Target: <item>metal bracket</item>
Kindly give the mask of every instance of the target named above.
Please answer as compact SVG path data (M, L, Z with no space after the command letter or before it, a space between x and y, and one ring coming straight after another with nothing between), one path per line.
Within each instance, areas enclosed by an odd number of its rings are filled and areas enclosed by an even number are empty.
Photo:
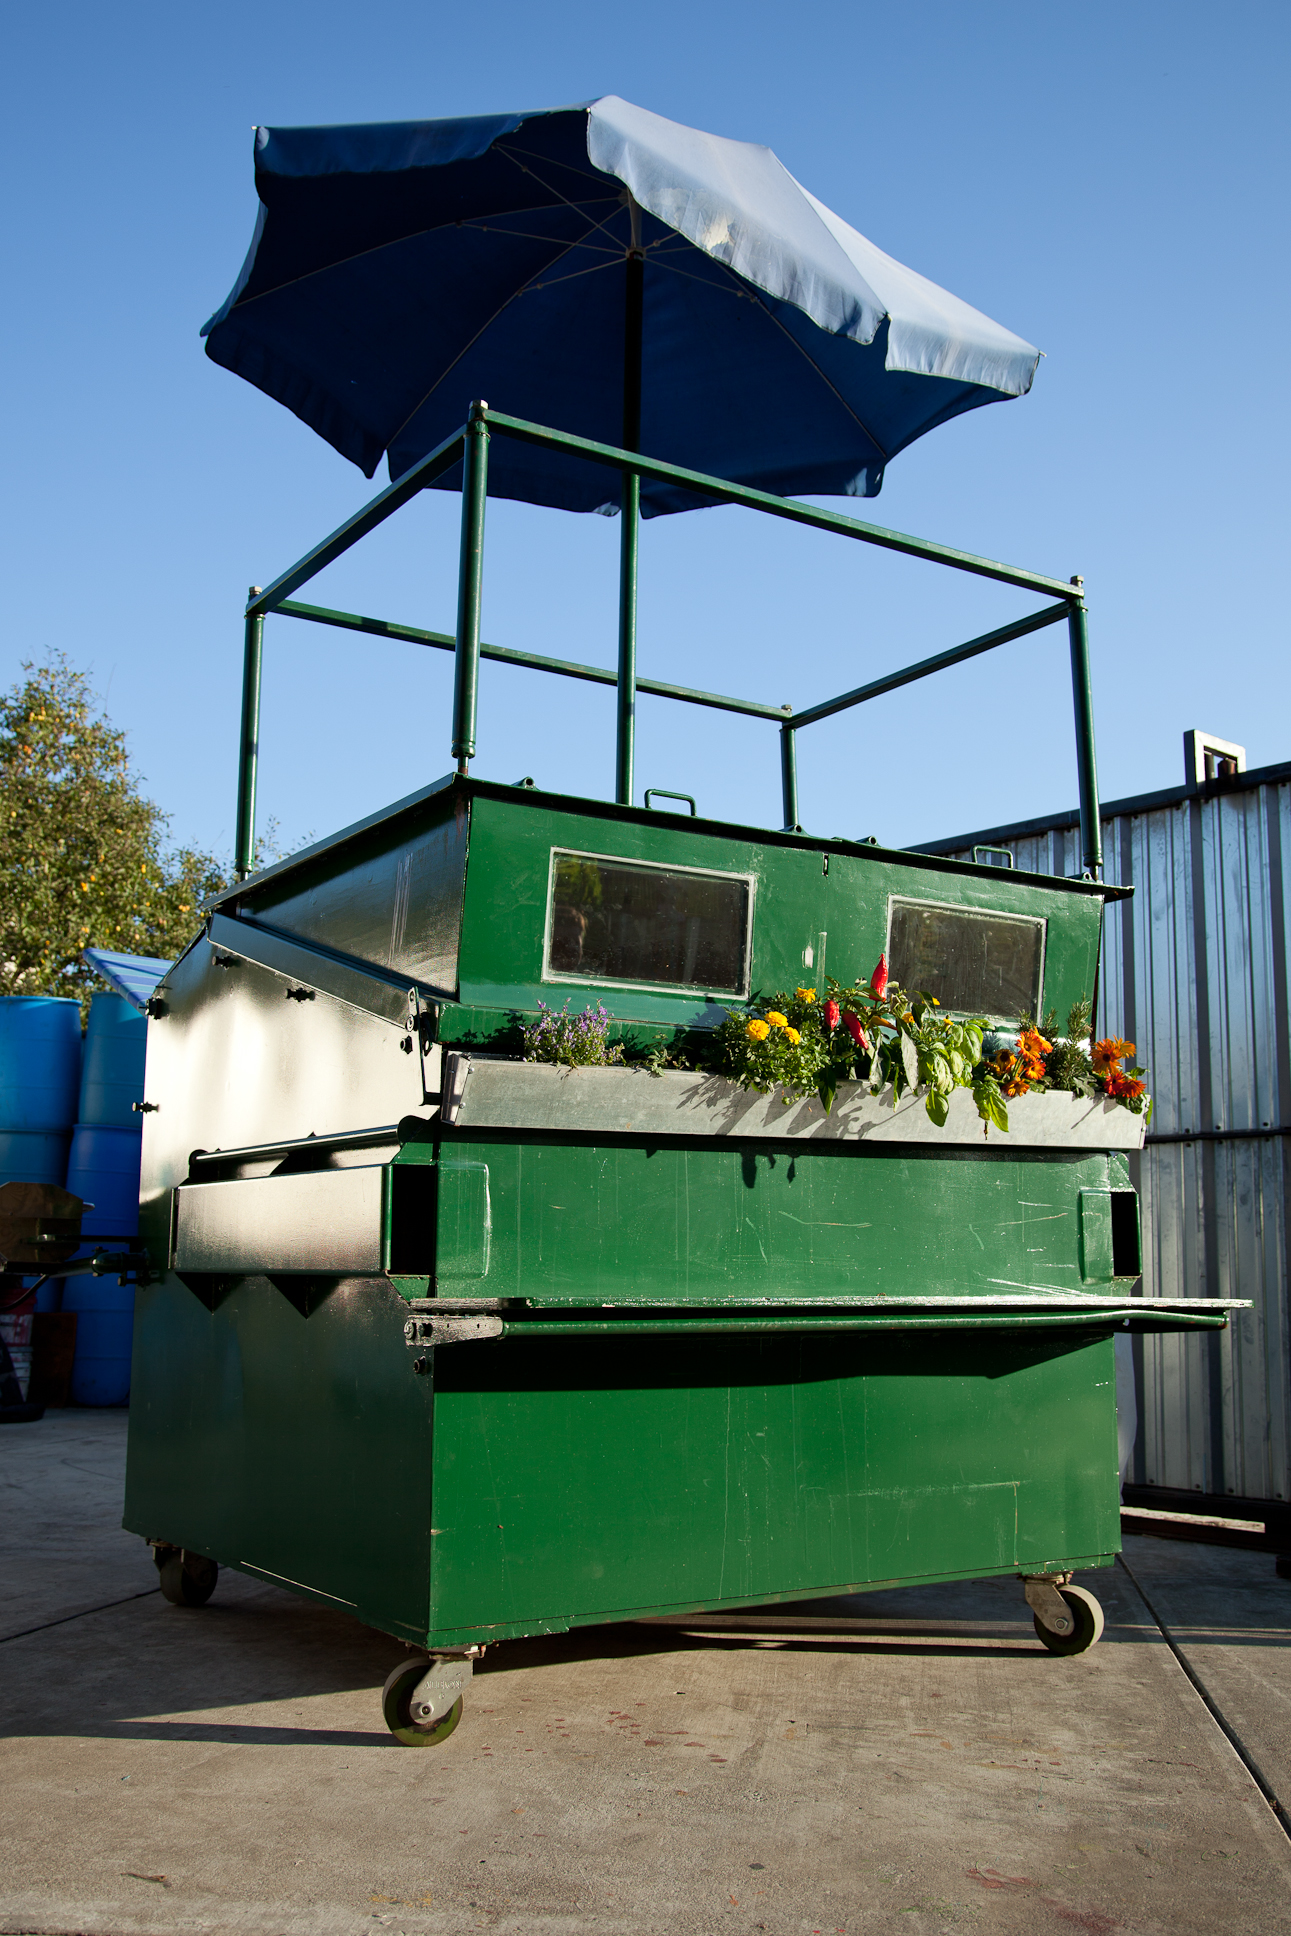
M425 1347L499 1337L504 1328L502 1317L494 1315L468 1315L459 1314L407 1319L404 1326L405 1341L410 1349L419 1350Z
M420 1057L423 1103L439 1102L441 1097L441 1079L443 1052L437 1040L440 1007L438 1003L425 1001L414 988L408 995L409 1019L409 1035L404 1042L410 1049L415 1038Z
M409 1704L410 1717L415 1727L429 1728L445 1717L456 1703L469 1690L473 1672L473 1658L483 1651L477 1645L459 1652L439 1654L431 1658L424 1674L412 1691Z
M1024 1577L1024 1593L1026 1601L1042 1624L1054 1634L1065 1637L1074 1632L1075 1624L1073 1616L1059 1589L1071 1581L1071 1572Z
M472 1065L470 1055L460 1052L445 1052L442 1060L440 1116L446 1126L455 1126L459 1115Z

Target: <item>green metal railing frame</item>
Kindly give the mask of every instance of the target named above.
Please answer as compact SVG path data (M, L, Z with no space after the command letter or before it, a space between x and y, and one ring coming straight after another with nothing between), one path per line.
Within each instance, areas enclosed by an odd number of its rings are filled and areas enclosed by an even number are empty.
M1081 578L1054 579L645 456L638 451L639 398L625 398L624 447L611 446L527 422L473 403L465 424L266 588L252 587L246 609L235 860L237 878L244 879L253 865L264 620L271 613L449 651L455 655L451 757L463 775L475 756L479 666L482 658L616 688L616 802L632 803L637 692L779 723L784 828L799 832L796 737L800 729L1065 619L1068 628L1078 772L1082 865L1086 877L1100 878L1102 861L1086 611ZM1011 623L799 712L641 677L636 670L637 546L641 479L672 484L711 502L729 503L1052 597L1057 601ZM495 434L617 469L622 476L618 666L616 671L483 643L480 634L489 442ZM292 594L461 460L463 468L457 631L450 635L295 601Z

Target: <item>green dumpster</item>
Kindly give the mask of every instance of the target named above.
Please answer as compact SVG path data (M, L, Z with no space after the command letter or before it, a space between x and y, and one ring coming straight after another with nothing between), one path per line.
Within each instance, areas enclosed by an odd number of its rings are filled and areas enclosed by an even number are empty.
M970 1012L1004 1004L1008 976L1032 974L1025 1006L1063 1009L1094 984L1103 904L1125 890L560 796L456 775L226 893L154 998L149 1034L142 1229L155 1276L138 1291L126 1525L155 1543L170 1596L200 1602L225 1564L320 1601L427 1651L393 1674L386 1717L402 1740L435 1741L456 1725L472 1652L491 1642L595 1623L1008 1573L1026 1578L1040 1634L1058 1652L1090 1644L1101 1617L1067 1575L1110 1563L1120 1543L1113 1344L1117 1328L1222 1324L1224 1310L1131 1297L1140 1269L1137 1203L1128 1172L1145 1120L1108 1100L1054 1092L1021 1097L989 1137L965 1089L938 1128L916 1088L899 1099L845 1082L832 1102L749 1092L701 1068L563 1067L517 1059L517 1021L556 1001L602 1001L624 1039L697 1039L757 990L807 982L830 960L868 962L895 945L941 954L946 1001ZM571 945L570 877L601 910Z

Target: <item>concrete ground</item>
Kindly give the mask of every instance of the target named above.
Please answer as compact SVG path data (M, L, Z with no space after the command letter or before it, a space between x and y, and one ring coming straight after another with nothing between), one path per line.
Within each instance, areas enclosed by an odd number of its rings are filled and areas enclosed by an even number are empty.
M1266 1555L1138 1537L1127 1542L1128 1565L1085 1577L1108 1614L1105 1638L1085 1657L1057 1660L1038 1645L1016 1581L870 1595L813 1609L817 1617L866 1617L866 1633L693 1635L669 1627L623 1626L490 1649L454 1736L438 1749L402 1750L382 1727L378 1689L403 1649L350 1619L228 1572L205 1610L176 1609L161 1599L143 1543L119 1531L125 1415L72 1410L0 1431L0 1721L4 1730L0 1930L50 1933L255 1932L255 1936L452 1936L477 1929L554 1936L708 1935L835 1936L857 1932L1197 1932L1291 1930L1291 1839L1179 1661L1182 1654L1273 1792L1291 1798L1291 1592Z

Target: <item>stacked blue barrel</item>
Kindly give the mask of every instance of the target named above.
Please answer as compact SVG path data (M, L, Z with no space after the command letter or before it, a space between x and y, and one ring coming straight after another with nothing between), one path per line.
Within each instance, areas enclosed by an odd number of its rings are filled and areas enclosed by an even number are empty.
M143 1100L147 1015L120 994L95 994L91 1001L80 1074L78 1116L71 1134L65 1186L91 1206L82 1219L82 1232L89 1246L113 1250L128 1249L138 1230L142 1117L135 1106ZM79 1314L70 1394L73 1404L99 1406L124 1405L129 1397L134 1285L118 1283L117 1277L85 1274L66 1278L61 1307Z
M80 1005L74 998L4 997L0 999L0 1180L63 1185L81 1084L82 1044ZM0 1342L6 1350L5 1392L0 1399L7 1415L20 1416L27 1400L31 1368L31 1339L36 1297L24 1293L21 1278L14 1278L0 1301Z

